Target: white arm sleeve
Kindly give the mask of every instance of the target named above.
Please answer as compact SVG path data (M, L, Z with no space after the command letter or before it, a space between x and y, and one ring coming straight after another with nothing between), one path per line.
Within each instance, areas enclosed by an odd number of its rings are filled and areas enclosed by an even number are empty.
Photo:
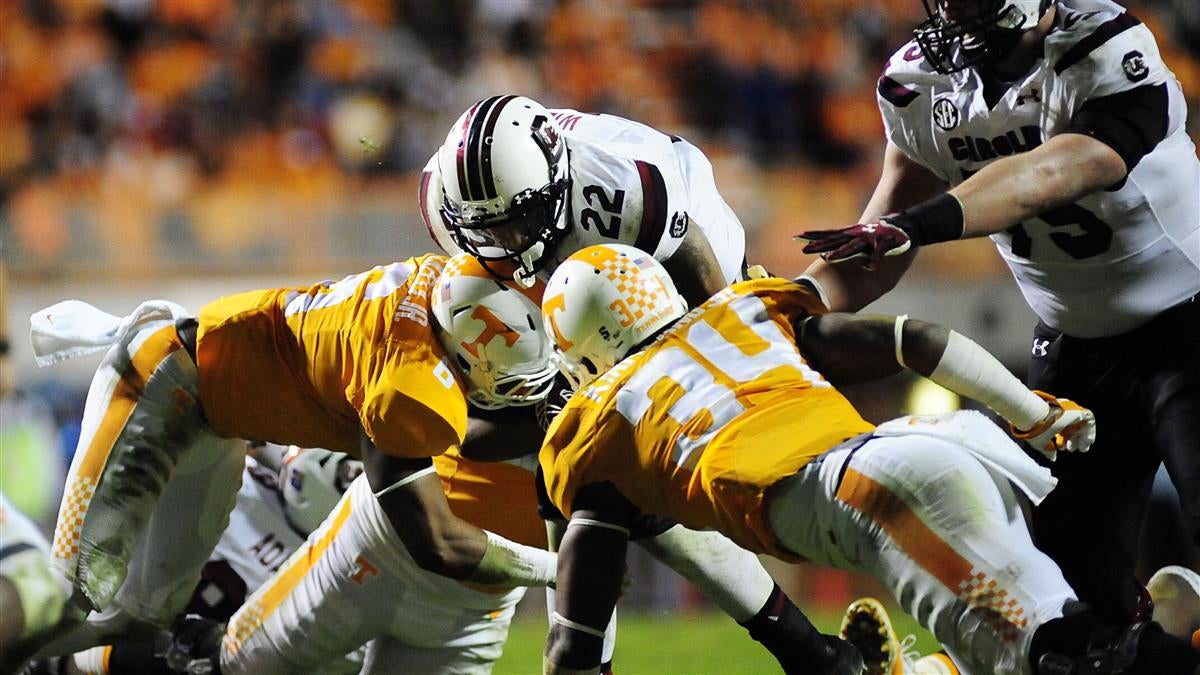
M928 378L934 382L957 393L974 399L986 405L1019 429L1029 429L1048 415L1050 411L1049 404L1026 387L988 352L971 340L951 330L947 346L937 366Z
M485 531L487 538L487 545L477 568L467 580L476 583L491 585L514 587L521 586L547 586L555 580L557 557L555 553L511 541L489 531Z

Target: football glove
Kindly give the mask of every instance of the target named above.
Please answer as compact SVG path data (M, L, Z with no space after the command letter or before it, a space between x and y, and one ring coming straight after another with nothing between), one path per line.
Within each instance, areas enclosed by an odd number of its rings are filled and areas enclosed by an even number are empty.
M893 256L903 254L911 248L912 242L909 234L899 227L890 223L886 217L875 223L858 224L848 227L832 230L810 230L795 235L796 239L809 242L803 248L803 253L820 254L823 259L831 263L839 263L856 258L867 257L864 266L871 270L886 256Z
M1037 390L1033 391L1050 405L1050 410L1046 417L1029 429L1021 430L1010 424L1010 431L1015 438L1024 440L1051 459L1055 458L1057 451L1078 452L1087 452L1095 440L1096 424L1094 413L1068 399L1058 398Z

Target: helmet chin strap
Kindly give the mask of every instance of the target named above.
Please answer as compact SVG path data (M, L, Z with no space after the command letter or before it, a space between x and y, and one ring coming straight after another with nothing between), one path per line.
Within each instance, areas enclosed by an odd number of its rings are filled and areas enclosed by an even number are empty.
M520 286L525 289L532 288L536 282L536 273L534 265L536 261L540 259L545 248L544 242L539 241L531 246L519 255L519 265L513 276L514 281Z

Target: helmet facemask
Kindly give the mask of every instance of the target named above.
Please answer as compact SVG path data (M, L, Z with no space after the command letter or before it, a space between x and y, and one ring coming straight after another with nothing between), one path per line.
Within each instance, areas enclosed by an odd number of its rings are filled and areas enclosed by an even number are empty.
M500 278L507 278L487 263L504 262L515 264L518 268L512 278L529 287L522 279L529 279L548 263L565 227L564 215L568 180L564 178L547 184L536 190L526 190L514 196L510 206L499 213L461 213L449 199L443 200L443 212L451 226L456 243L464 250L477 258L489 272Z
M951 19L946 0L922 0L929 18L914 29L914 37L924 56L937 71L944 74L954 73L973 66L997 61L1008 55L1026 30L1033 29L1053 0L980 0L975 12Z

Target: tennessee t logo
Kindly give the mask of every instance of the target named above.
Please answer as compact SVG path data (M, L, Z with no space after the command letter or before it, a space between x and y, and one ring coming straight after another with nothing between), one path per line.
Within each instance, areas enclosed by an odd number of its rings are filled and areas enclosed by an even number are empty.
M477 305L470 317L484 322L484 329L474 341L461 343L462 347L478 359L480 355L480 349L490 343L493 338L500 336L505 340L506 346L511 347L519 338L518 333L503 322L493 313L482 305Z
M359 585L363 584L367 576L378 576L379 570L362 555L358 555L355 561L357 565L357 569L350 577L353 582Z
M556 311L564 308L564 295L560 294L543 301L543 312L545 316L549 318L549 323L555 339L560 349L566 351L574 345L562 335L557 325L555 318Z

